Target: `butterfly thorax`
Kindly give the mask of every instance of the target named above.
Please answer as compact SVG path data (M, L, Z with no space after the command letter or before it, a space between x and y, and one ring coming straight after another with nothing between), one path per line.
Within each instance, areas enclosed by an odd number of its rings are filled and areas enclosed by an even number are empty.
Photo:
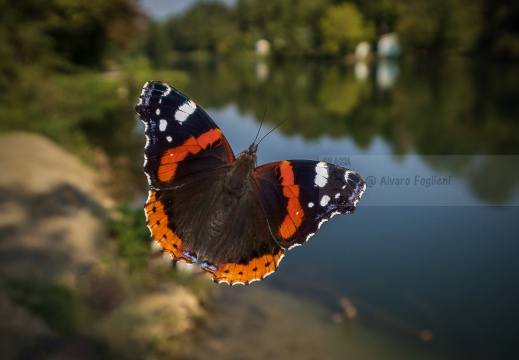
M249 149L240 153L234 162L230 165L229 170L224 176L223 185L220 192L216 194L216 200L212 208L213 210L209 223L208 235L207 242L213 242L221 236L223 231L232 225L232 223L237 215L236 213L237 205L250 188L250 179L252 179L256 162L256 145L252 145Z

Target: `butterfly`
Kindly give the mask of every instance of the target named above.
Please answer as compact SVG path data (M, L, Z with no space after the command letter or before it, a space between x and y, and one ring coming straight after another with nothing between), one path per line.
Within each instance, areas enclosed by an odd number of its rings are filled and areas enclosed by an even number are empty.
M193 101L166 83L151 80L144 85L135 112L144 124L146 140L144 169L150 188L145 207L146 220L152 236L173 259L198 264L213 276L215 283L246 284L261 279L275 271L287 250L304 243L318 230L321 224L337 214L353 213L366 187L364 180L355 171L324 162L305 160L285 160L257 166L258 144L254 143L236 156L222 132L206 112Z

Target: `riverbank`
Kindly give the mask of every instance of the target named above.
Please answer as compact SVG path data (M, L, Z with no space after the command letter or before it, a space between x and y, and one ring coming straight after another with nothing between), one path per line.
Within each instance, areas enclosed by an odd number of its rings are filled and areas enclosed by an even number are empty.
M181 284L173 277L164 281L154 271L130 272L124 260L117 252L117 246L107 230L107 220L116 216L115 203L106 193L103 183L109 175L86 165L47 138L37 134L17 132L0 135L0 238L0 358L21 359L50 359L67 358L82 359L107 358L143 358L151 352L177 354L182 350L182 341L206 314L197 285Z

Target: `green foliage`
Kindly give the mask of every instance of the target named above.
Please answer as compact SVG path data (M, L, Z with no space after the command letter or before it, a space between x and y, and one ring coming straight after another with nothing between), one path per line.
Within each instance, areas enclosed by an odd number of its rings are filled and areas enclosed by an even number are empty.
M252 51L257 40L264 39L269 41L273 55L277 58L299 56L339 56L352 51L357 43L363 40L376 41L376 36L391 32L398 32L405 47L404 52L408 54L426 54L444 52L468 54L480 51L506 57L519 58L519 9L507 0L439 0L435 1L417 0L380 0L370 1L348 0L325 0L321 1L307 0L238 0L235 6L230 7L217 2L206 2L198 3L184 15L168 20L162 27L154 23L150 24L145 47L147 53L153 60L154 65L163 66L165 57L171 58L171 52L199 52L223 55L239 54Z
M163 23L149 22L146 31L137 32L147 23L136 0L53 0L49 1L35 0L14 1L0 0L0 90L28 72L36 76L56 70L71 71L78 67L101 68L111 64L126 54L124 50L141 40L140 54L149 57L154 68L166 68L179 52L195 52L208 54L231 55L253 51L255 42L260 39L269 40L273 54L277 57L332 55L339 56L352 50L358 41L366 39L375 40L375 26L378 34L397 31L405 47L404 52L429 54L444 51L467 54L476 52L513 59L519 59L519 7L507 0L404 0L347 1L335 0L238 0L234 7L217 2L200 2L182 16L170 19Z
M401 9L405 2L398 0L379 0L375 1L356 1L360 11L364 14L365 18L374 22L379 30L379 33L383 33L389 31L394 31L396 23L401 12Z
M19 79L28 69L32 72L46 73L50 70L70 70L79 66L100 67L104 65L108 58L116 56L120 50L129 47L133 41L135 32L139 27L140 11L135 0L116 0L112 1L96 0L54 0L50 1L34 0L14 1L0 0L0 69L0 88L6 88L11 82Z
M124 97L124 90L118 82L92 73L84 73L73 76L57 75L33 81L21 81L18 87L2 93L4 101L0 105L0 110L7 121L1 121L0 130L5 131L21 130L41 133L64 145L74 152L85 156L90 136L111 136L115 130L104 132L110 124L117 123L125 116L125 120L132 116L130 101ZM92 129L96 133L88 134L88 129ZM98 131L102 128L103 132Z
M59 74L44 76L28 71L20 75L20 80L16 86L0 92L0 112L2 119L0 123L0 131L28 131L42 134L62 145L85 160L90 160L92 148L98 147L111 157L128 156L133 150L132 131L135 127L133 107L144 83L149 80L159 78L181 87L188 81L186 75L178 71L170 71L152 72L149 62L143 58L137 58L123 63L122 72L105 73L83 72L71 75Z
M166 30L166 25L155 21L151 21L148 26L145 36L144 43L144 54L151 62L154 68L164 68L168 63L168 56L172 50L173 46L169 37L169 34Z
M363 94L363 88L370 88L364 83L360 82L354 77L353 73L348 73L337 68L332 68L325 75L321 86L318 95L319 102L328 113L335 115L346 117L358 106Z
M0 0L0 59L0 89L7 87L10 82L22 71L22 67L37 62L45 67L49 67L53 62L57 60L51 49L53 43L52 39L46 32L48 25L44 20L47 13L41 1L31 0L33 1L13 2L6 0Z
M129 269L131 271L139 270L145 268L148 262L150 254L150 235L148 230L144 221L144 215L142 207L132 207L126 204L119 207L118 218L110 222L109 226L113 237L116 239L117 244L120 255L127 260Z
M179 51L203 51L221 54L228 53L233 50L236 44L237 23L230 8L223 4L218 2L202 2L197 4L181 18L174 18L166 22L164 26L165 31L170 43L169 49ZM163 50L167 51L167 47Z
M457 53L466 53L474 49L482 30L483 23L482 0L450 0L438 1L415 0L406 2L396 28L407 48L428 52L439 51L453 51Z
M517 2L505 0L482 0L483 3L482 10L484 26L478 41L478 51L496 57L519 60L519 6L517 6Z
M362 14L354 4L350 3L345 3L335 6L329 7L324 14L319 23L324 45L329 53L335 55L340 55L349 52L353 52L355 47L359 42L367 40L373 40L375 36L375 31L373 25L365 20Z
M330 0L319 1L307 0L274 0L270 1L252 0L242 0L237 3L236 11L240 30L254 42L260 39L267 39L271 44L273 53L276 57L310 55L315 54L319 49L319 36L318 21ZM253 42L248 47L253 49Z
M54 48L56 52L74 64L89 66L98 66L102 64L103 57L111 45L125 47L131 45L132 34L137 28L137 19L139 12L135 2L130 0L114 0L110 1L98 0L53 0L50 6L48 20L48 33L54 40Z
M51 330L61 335L73 333L75 331L77 306L75 297L72 291L64 284L57 282L50 284L45 284L35 281L13 281L7 284L7 295L11 298L12 302L26 309L33 314L41 318Z

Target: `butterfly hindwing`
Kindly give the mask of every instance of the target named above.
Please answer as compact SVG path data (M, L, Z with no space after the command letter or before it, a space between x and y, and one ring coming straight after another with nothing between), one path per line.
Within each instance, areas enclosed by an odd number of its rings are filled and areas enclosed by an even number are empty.
M285 251L276 241L270 232L267 218L263 210L258 189L251 186L246 194L236 199L231 196L222 196L224 183L220 176L225 176L226 170L216 170L210 173L199 173L190 176L180 189L164 189L159 191L151 190L146 209L148 224L153 236L175 259L200 263L203 269L211 273L217 282L226 282L230 284L241 283L245 284L261 279L275 270Z

